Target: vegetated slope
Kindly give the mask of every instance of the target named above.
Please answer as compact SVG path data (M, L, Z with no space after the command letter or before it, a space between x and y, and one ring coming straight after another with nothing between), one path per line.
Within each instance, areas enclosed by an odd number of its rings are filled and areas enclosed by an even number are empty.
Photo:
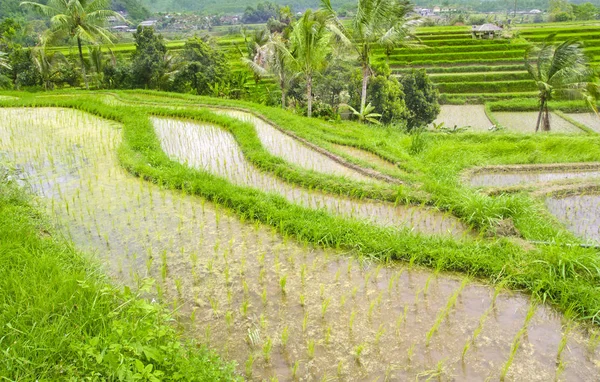
M229 14L241 14L248 6L255 7L258 3L265 2L262 0L244 0L240 1L228 0L221 1L217 0L195 1L196 0L160 0L156 1L150 0L140 0L144 5L153 12L164 12L201 11L210 14L222 13ZM287 0L270 0L270 2L283 6L289 6L295 11L302 11L308 8L318 8L320 2L317 0L297 0L293 1ZM342 0L331 1L336 7L349 2Z
M519 38L472 39L469 27L429 27L419 28L416 33L424 46L422 49L407 49L399 48L387 53L382 48L376 52L376 61L387 62L394 73L399 75L414 68L422 68L426 70L442 95L442 102L462 104L466 101L477 102L502 99L535 97L537 87L524 68L524 57L527 49L533 43L539 43L552 33L557 33L556 41L562 41L572 38L582 41L591 62L596 65L600 58L600 50L598 46L600 38L600 28L595 26L577 25L546 25L545 29L534 26L523 26L515 33Z
M146 7L140 0L111 0L111 8L116 11L124 11L129 15L128 18L133 21L139 21L148 17L150 13ZM22 15L26 13L34 15L33 11L28 11L21 7L20 6L21 0L0 0L0 20L6 17L13 17ZM46 0L41 0L40 3L46 3Z

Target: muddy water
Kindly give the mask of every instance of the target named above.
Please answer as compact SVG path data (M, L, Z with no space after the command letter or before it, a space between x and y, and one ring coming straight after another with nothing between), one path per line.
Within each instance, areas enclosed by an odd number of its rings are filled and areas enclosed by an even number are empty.
M535 133L535 129L538 116L538 112L494 112L493 114L501 125L511 132L528 133ZM585 132L581 129L553 113L550 113L551 132L582 134Z
M600 133L600 116L593 113L568 113L567 116L580 123L590 128L599 133Z
M114 152L120 138L118 126L75 111L52 109L0 109L0 146L7 157L25 171L21 174L43 197L44 204L79 247L94 251L116 278L134 280L149 274L157 279L157 294L182 306L180 319L189 334L209 343L220 354L239 363L239 371L253 381L276 376L281 380L291 380L294 373L299 380L320 380L337 377L348 381L429 379L470 381L497 380L508 357L513 339L524 323L529 301L522 296L501 292L495 300L493 289L470 282L461 290L461 280L451 276L439 275L398 265L382 265L360 262L346 254L318 249L283 238L264 226L245 224L202 199L163 189L130 176L118 166ZM555 378L555 362L562 331L561 320L549 309L541 305L530 323L506 380L549 381ZM558 380L573 381L598 380L600 353L575 329L568 334L567 349L563 353L565 368ZM462 361L461 353L481 321L484 327ZM438 317L445 317L428 342L427 337ZM447 315L441 314L456 293L456 302Z
M575 195L564 197L551 197L546 199L546 206L559 220L565 224L568 229L579 237L600 243L600 195Z
M443 123L445 128L462 127L470 127L469 131L479 132L488 131L493 124L488 118L483 105L442 105L441 108L440 113L434 122L435 124L439 124ZM433 128L433 124L429 127Z
M345 176L355 180L370 182L374 182L375 180L359 173L310 148L293 138L285 134L256 116L246 112L234 110L210 109L213 112L226 115L254 125L258 136L265 149L274 155L282 158L288 162L310 170L327 173L328 174Z
M397 167L392 163L384 159L379 156L368 151L349 146L336 144L331 144L335 149L340 151L350 156L355 158L385 169L389 171L396 172L398 171L398 167Z
M573 172L561 171L546 171L542 172L534 171L523 171L519 172L484 173L473 175L470 181L470 185L477 187L506 187L526 185L535 185L543 183L556 181L577 179L600 178L600 171L577 171Z
M305 190L286 183L268 173L260 172L246 161L237 143L231 134L215 126L190 122L159 118L151 118L160 139L163 149L168 155L193 167L201 168L212 173L226 178L236 184L255 187L265 191L280 194L291 201L314 209L323 208L339 215L368 220L382 225L410 228L422 233L446 235L451 234L460 238L468 232L458 220L450 216L423 207L395 206L391 203L372 201L362 201Z

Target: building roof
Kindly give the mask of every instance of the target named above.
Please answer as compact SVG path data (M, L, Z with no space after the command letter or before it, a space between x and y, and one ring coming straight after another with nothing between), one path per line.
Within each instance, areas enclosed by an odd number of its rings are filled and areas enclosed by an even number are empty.
M482 24L484 25L476 26L478 25L473 25L472 31L475 32L485 32L500 31L504 30L502 28L497 26L493 24Z

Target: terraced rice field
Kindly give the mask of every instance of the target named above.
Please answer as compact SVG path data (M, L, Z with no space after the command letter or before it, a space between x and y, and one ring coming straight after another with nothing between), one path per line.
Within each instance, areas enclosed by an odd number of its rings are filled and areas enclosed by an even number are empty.
M590 128L599 133L600 133L600 116L593 113L567 113L566 115L576 121Z
M0 109L0 140L3 158L19 168L19 178L41 196L41 203L76 245L102 257L111 276L131 285L147 274L157 280L155 296L179 306L179 319L187 334L209 344L223 356L237 361L239 372L251 379L309 380L339 378L343 380L406 379L476 380L495 379L540 381L596 379L600 374L596 344L545 305L532 304L527 297L491 288L469 279L420 269L401 263L387 264L358 259L341 250L324 250L283 237L263 225L245 223L219 206L192 195L164 188L131 176L118 165L116 153L121 140L121 126L78 111L52 108L34 109ZM237 183L260 177L245 162L234 141L219 126L156 118L152 120L165 151L192 166L200 166ZM263 189L266 182L259 180L250 184Z
M172 157L191 166L201 168L228 179L237 184L250 186L281 195L291 201L314 209L323 208L333 213L372 221L385 226L402 226L411 228L423 233L450 234L460 237L467 234L467 229L456 220L432 210L416 207L394 206L393 204L373 201L356 201L351 199L300 189L281 181L277 178L259 171L246 161L233 136L215 126L205 125L188 122L155 118L153 121L164 151ZM306 156L319 155L311 151L302 151ZM290 143L286 139L281 142L282 146ZM270 138L276 139L277 135Z
M524 133L534 133L538 117L538 112L494 112L493 114L501 125L511 132ZM579 134L583 134L584 131L564 119L553 113L550 114L551 125L551 131L560 133Z
M435 125L439 125L443 123L443 126L447 128L460 127L469 127L468 131L480 132L489 131L489 128L494 124L488 119L483 105L442 105L440 113L434 122Z
M501 168L497 168L492 172L480 171L470 178L470 185L477 187L488 187L507 188L519 186L543 190L551 188L552 183L561 185L560 191L553 192L545 197L545 204L548 210L573 233L584 240L600 243L600 196L595 192L589 193L582 191L564 192L571 187L578 187L584 180L589 184L597 184L600 180L600 171L591 169L574 170L551 170L540 168L528 168L524 166L521 170L516 171L509 168L505 171L500 172Z

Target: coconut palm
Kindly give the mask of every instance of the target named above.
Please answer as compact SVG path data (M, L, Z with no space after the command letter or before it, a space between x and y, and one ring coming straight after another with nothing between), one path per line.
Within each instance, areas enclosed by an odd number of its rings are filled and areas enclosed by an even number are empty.
M585 93L589 86L592 73L589 67L587 59L579 42L572 40L566 41L558 45L554 44L554 34L548 37L541 46L530 48L526 54L525 63L527 70L539 88L539 112L535 132L539 130L541 125L543 131L550 131L550 117L548 103L557 92L581 95Z
M309 8L295 24L290 36L290 40L292 44L292 51L294 54L294 61L297 66L300 73L304 76L306 83L308 116L312 117L312 84L314 76L325 64L326 57L329 51L329 36L324 23L319 14L313 13Z
M394 0L358 0L356 14L352 21L352 26L348 29L340 21L332 7L330 0L321 0L322 10L326 16L327 27L334 33L342 44L351 47L357 52L362 71L362 86L360 114L364 114L367 97L367 87L369 79L373 72L371 66L370 60L373 46L377 44L389 49L394 46L403 46L410 47L420 45L412 40L418 41L410 31L410 24L405 17L406 11L404 4Z
M55 86L53 81L60 72L59 64L66 63L66 60L60 52L56 52L48 54L43 46L32 49L32 55L33 61L42 79L43 85L45 90L52 90Z
M244 59L244 62L256 73L262 76L271 75L275 77L279 86L281 93L281 106L285 109L286 99L286 89L289 83L295 76L290 73L290 68L293 64L297 64L286 43L281 36L277 34L269 35L268 42L258 49L253 59Z
M106 21L110 17L114 17L123 21L126 21L120 14L109 9L110 0L48 0L47 4L42 4L34 2L22 2L21 6L31 7L50 18L50 29L46 31L42 39L43 46L49 42L66 37L76 40L78 49L82 73L85 82L86 88L89 88L82 48L83 42L93 43L97 43L101 41L110 42L114 41L114 37L107 29L103 27Z

